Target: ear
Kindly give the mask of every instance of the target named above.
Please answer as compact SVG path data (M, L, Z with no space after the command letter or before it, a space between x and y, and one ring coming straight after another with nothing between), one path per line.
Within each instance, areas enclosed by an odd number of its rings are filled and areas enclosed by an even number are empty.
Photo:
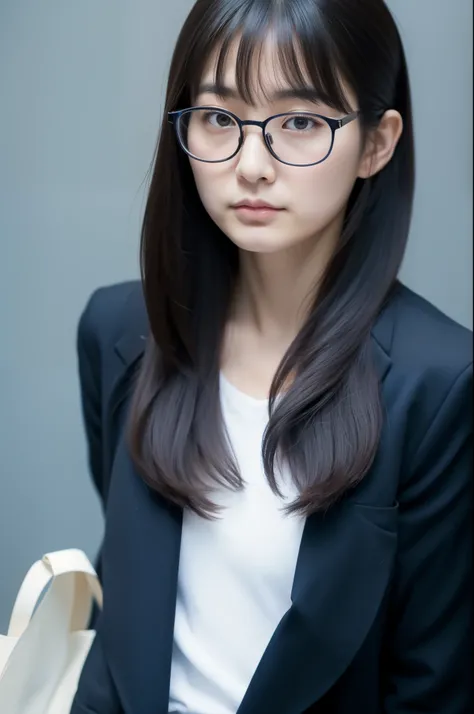
M380 171L388 164L392 157L397 145L403 130L403 120L399 112L395 110L388 110L384 114L376 128L372 129L368 138L366 147L360 160L358 178L368 178L374 175Z

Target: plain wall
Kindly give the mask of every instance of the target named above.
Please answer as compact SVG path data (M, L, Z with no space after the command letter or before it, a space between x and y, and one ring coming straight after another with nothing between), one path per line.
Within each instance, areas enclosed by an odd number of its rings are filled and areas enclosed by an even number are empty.
M154 0L0 0L0 455L0 633L5 631L14 596L29 565L46 551L79 546L94 558L102 533L101 511L87 471L86 448L80 412L75 345L77 321L87 298L97 286L138 277L138 240L145 195L145 176L151 161L158 129L169 60L177 32L192 3L188 0L165 3ZM406 47L412 80L418 163L418 177L414 221L402 279L466 327L472 323L472 0L393 0L389 3L399 23Z

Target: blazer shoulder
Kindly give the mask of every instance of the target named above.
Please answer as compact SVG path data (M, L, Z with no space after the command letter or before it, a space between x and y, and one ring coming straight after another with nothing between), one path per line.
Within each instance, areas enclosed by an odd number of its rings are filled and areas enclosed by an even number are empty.
M137 280L118 283L101 287L95 290L89 298L80 316L78 332L78 342L92 342L99 347L101 352L117 342L137 325L143 323L145 319L145 306L141 283Z
M443 375L455 377L468 369L473 359L473 336L471 331L448 316L426 299L400 283L395 299L395 316L390 353L393 364L403 371L428 373L439 377Z
M473 378L472 359L472 332L449 317L427 300L402 285L393 300L392 338L390 351L391 367L384 391L387 414L387 423L391 425L392 433L397 432L393 424L398 423L403 435L403 446L400 452L402 481L404 485L409 484L413 474L416 489L436 480L437 470L456 444L461 451L472 436L472 382ZM471 479L470 471L468 467L451 474L448 480L457 479L463 488ZM433 492L438 494L438 485Z

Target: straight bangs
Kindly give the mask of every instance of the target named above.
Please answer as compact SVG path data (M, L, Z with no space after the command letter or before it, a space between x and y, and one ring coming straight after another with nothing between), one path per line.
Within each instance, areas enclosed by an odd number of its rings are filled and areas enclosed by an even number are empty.
M280 71L278 75L294 90L313 88L324 104L342 113L349 113L352 109L346 96L342 82L344 74L341 60L322 17L316 6L312 6L310 18L307 8L295 7L294 3L236 3L234 11L223 16L217 7L213 16L203 18L203 28L196 28L194 45L188 49L188 70L182 94L176 102L180 105L169 109L184 108L194 102L203 73L210 64L213 68L216 86L223 86L230 53L236 50L235 79L237 89L244 102L254 107L260 97L269 100L266 78L263 71L262 53L270 47L275 52L274 67Z

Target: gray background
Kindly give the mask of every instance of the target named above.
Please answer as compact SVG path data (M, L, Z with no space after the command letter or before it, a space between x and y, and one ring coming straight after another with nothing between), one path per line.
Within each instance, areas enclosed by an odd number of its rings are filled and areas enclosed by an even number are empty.
M87 472L85 443L80 413L74 335L79 315L91 291L100 285L138 276L138 237L145 196L144 178L151 160L159 123L170 53L180 26L193 2L186 0L167 3L151 0L0 0L0 455L0 632L4 632L15 593L28 566L46 551L80 546L93 558L102 534L101 511ZM472 324L472 0L390 0L405 42L412 79L418 159L418 181L411 241L401 276L407 283L467 327Z

